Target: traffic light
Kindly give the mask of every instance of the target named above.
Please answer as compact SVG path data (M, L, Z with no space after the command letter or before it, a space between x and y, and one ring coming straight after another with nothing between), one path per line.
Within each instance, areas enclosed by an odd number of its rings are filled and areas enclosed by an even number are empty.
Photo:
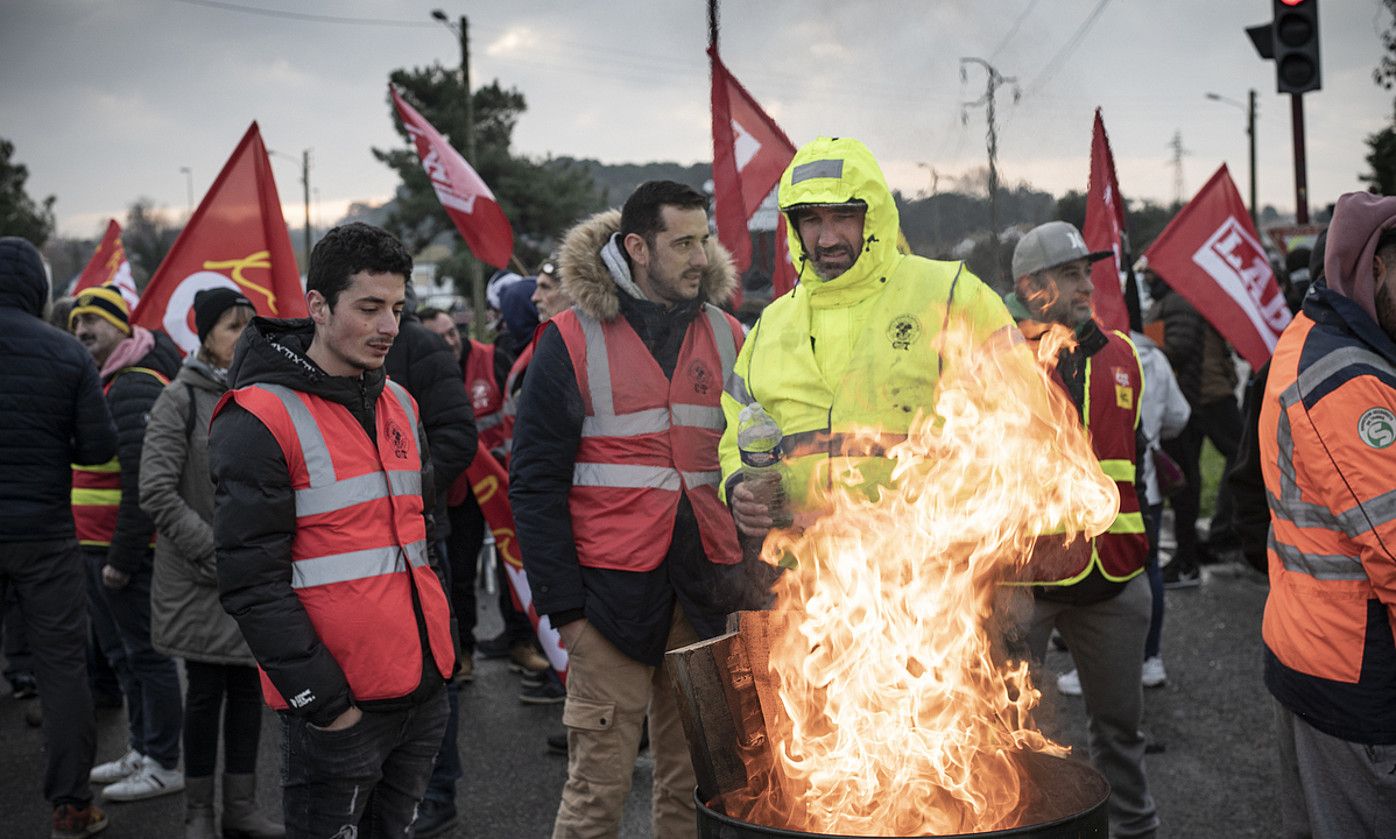
M1247 32L1261 57L1275 60L1278 93L1300 93L1321 89L1318 13L1318 0L1272 0L1273 19L1270 24L1248 28Z

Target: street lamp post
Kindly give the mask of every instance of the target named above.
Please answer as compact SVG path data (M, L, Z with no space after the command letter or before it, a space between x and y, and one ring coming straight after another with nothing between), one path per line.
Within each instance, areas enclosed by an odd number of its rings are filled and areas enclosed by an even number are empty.
M1207 99L1231 105L1247 112L1247 132L1249 147L1249 167L1250 171L1249 194L1250 212L1254 226L1258 229L1257 181L1256 133L1255 129L1256 115L1256 90L1250 89L1248 95L1248 104L1243 104L1236 100L1211 92L1205 94Z
M462 137L464 157L473 167L477 167L473 111L473 101L469 65L469 41L468 18L464 15L460 16L458 25L452 23L446 13L440 9L433 9L430 16L455 33L459 40L461 52L461 74L464 99ZM478 340L484 340L486 329L486 309L484 279L481 264L473 256L467 263L467 279L471 292L471 299L474 337Z

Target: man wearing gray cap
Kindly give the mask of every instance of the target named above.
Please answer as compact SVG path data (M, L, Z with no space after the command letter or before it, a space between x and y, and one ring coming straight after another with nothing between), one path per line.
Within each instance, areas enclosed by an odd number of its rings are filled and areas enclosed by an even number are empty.
M1025 637L1034 660L1042 662L1051 630L1057 628L1071 649L1086 703L1091 761L1110 783L1109 818L1112 837L1153 837L1159 823L1143 768L1145 740L1139 729L1142 712L1142 654L1153 605L1143 569L1148 548L1135 481L1140 402L1145 383L1135 347L1124 333L1103 331L1091 316L1091 262L1110 256L1110 252L1090 252L1078 229L1060 220L1034 228L1019 241L1012 262L1016 290L1004 300L1027 340L1034 344L1050 329L1063 326L1073 331L1077 345L1057 355L1058 382L1077 408L1103 472L1117 483L1121 511L1106 532L1091 540L1076 540L1066 550L1079 561L1069 577L1042 581L1033 587L1034 607Z

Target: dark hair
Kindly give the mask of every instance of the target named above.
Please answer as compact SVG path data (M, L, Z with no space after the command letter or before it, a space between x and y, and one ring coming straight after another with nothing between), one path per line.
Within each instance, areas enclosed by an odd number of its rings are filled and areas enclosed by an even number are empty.
M708 201L705 196L688 185L666 180L656 180L642 183L627 199L622 209L619 232L622 241L631 233L639 235L652 246L656 234L665 228L661 208L666 205L687 209L707 209Z
M353 275L360 272L400 274L407 282L412 277L413 259L398 239L383 229L358 221L332 228L314 247L310 259L307 280L307 290L319 291L325 298L330 308L334 309L340 295L348 286Z
M444 310L434 307L424 307L416 312L417 318L423 322L431 320L441 315L445 315L449 318L450 314Z

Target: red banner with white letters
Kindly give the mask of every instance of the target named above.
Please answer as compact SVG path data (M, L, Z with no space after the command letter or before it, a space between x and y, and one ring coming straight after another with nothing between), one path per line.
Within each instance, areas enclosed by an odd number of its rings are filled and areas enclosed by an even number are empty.
M1100 109L1096 108L1091 149L1091 160L1083 234L1084 240L1090 252L1111 251L1114 257L1096 261L1091 267L1092 307L1095 319L1105 328L1127 332L1129 328L1129 317L1122 290L1121 277L1123 265L1125 218L1125 201L1120 195L1112 154Z
M1174 291L1182 296L1256 369L1270 358L1274 347L1291 316L1243 200L1224 164L1169 224L1144 254L1149 269L1161 276Z
M307 310L302 286L269 161L257 124L253 122L151 279L132 318L132 322L153 330L162 329L188 354L200 346L192 317L192 302L198 290L225 286L240 291L250 300L259 315L280 318L306 317Z
M748 221L775 187L796 151L790 140L727 69L714 48L709 47L712 81L711 93L713 148L714 215L719 240L732 254L739 274L747 269L751 261L751 245ZM778 296L793 286L794 272L788 257L783 223L778 222L776 232L774 294Z
M470 165L428 121L400 96L396 88L389 85L392 99L405 128L411 137L423 167L443 208L476 258L497 268L507 268L514 246L514 235L510 225L491 190Z

